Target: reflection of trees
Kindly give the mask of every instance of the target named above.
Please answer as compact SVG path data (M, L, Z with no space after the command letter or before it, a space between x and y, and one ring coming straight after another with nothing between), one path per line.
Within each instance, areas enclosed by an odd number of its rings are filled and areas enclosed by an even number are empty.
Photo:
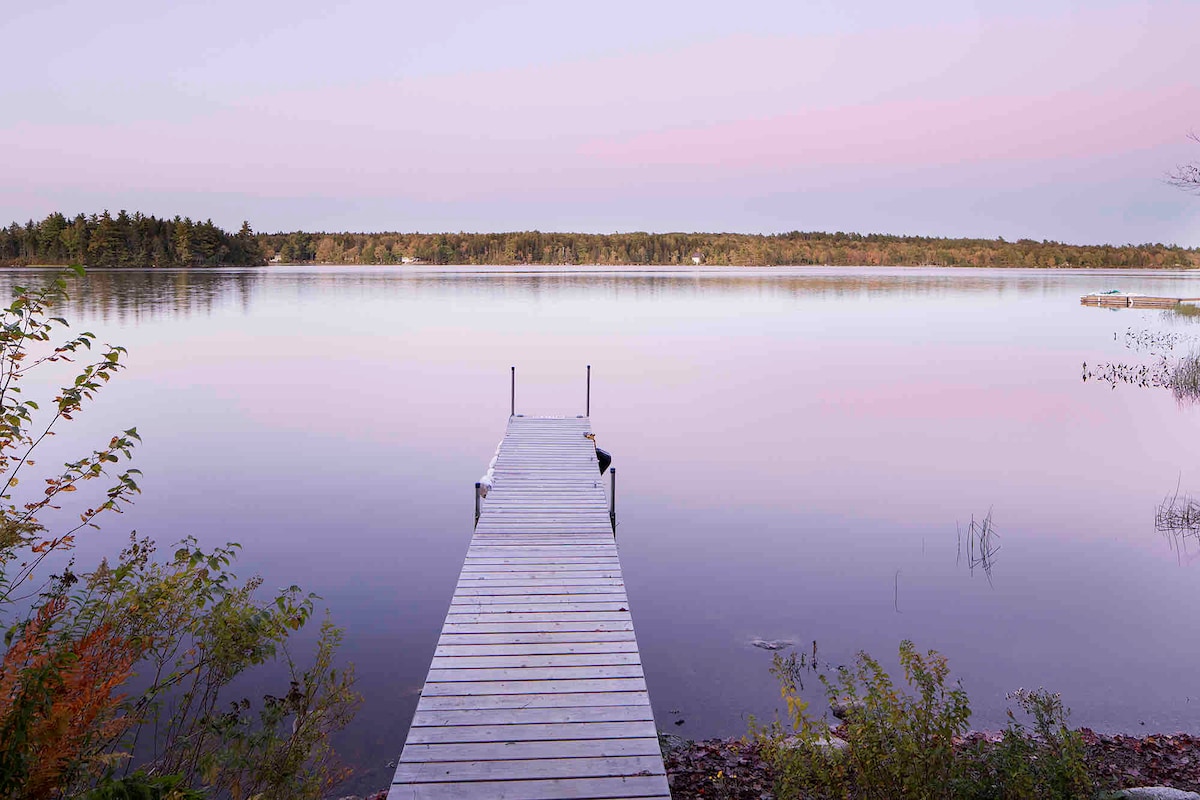
M863 300L883 297L900 300L989 295L999 298L1060 293L1063 278L1052 273L957 270L811 268L802 270L745 268L704 271L641 271L596 269L569 269L382 267L264 267L258 268L150 269L93 269L72 284L72 313L116 320L208 314L221 307L239 307L248 311L256 300L285 296L301 301L344 294L378 300L431 292L450 298L523 298L557 300L578 297L600 301L698 298L720 303L750 300ZM13 284L33 280L30 270L0 270L0 293L6 293Z
M702 297L736 302L740 298L767 299L855 299L881 296L914 298L988 294L1003 296L1054 291L1059 285L1053 275L986 275L973 270L875 270L870 272L841 269L795 271L746 269L705 272L646 272L603 270L448 269L367 267L271 267L259 268L147 269L90 269L83 279L71 279L71 314L120 321L205 314L233 304L247 311L265 287L274 292L285 287L289 295L300 300L343 293L379 298L431 291L452 297L522 297L561 299L581 295L600 300L631 300ZM7 270L0 272L0 293L7 294L13 284L28 283L50 273L43 270Z
M71 315L78 318L97 318L107 321L126 322L167 316L180 317L209 314L219 307L234 303L248 311L252 292L261 279L262 271L258 269L116 269L110 270L90 269L83 278L69 278L69 302ZM13 285L38 280L27 271L13 272L0 272L0 293L7 295ZM40 271L42 275L49 276L49 271Z
M916 270L903 268L857 271L850 268L808 269L801 272L779 268L764 269L744 268L707 272L650 272L557 268L553 272L491 267L446 271L375 272L356 269L352 274L370 280L386 274L393 280L400 275L416 286L444 284L449 279L455 283L451 290L478 293L526 291L549 296L562 292L608 293L611 298L641 298L669 294L675 297L710 295L715 288L725 295L771 298L864 298L871 295L922 297L988 293L1005 296L1017 293L1054 291L1061 285L1053 275L982 274L975 270Z

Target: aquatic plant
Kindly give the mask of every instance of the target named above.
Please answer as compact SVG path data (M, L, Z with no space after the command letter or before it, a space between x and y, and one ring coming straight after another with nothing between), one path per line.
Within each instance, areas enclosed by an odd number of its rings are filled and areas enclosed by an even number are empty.
M992 509L989 510L985 517L977 522L973 515L965 532L958 525L958 552L957 563L961 564L964 557L971 575L977 567L983 571L990 586L992 579L992 572L996 554L1000 551L999 537L992 519Z
M1170 390L1179 403L1200 402L1200 352L1196 351L1177 357L1172 354L1180 345L1198 342L1200 337L1189 332L1127 328L1123 333L1113 333L1114 340L1122 342L1126 348L1138 352L1146 352L1155 358L1149 363L1104 362L1090 366L1086 361L1082 366L1082 379L1085 383L1090 380L1106 383L1115 389L1119 383L1144 388L1165 388ZM1195 311L1183 312L1173 309L1166 314L1200 315L1200 308L1186 304L1179 304Z
M1122 342L1127 349L1163 354L1172 350L1179 344L1196 340L1196 336L1190 332L1127 328L1123 334L1114 333L1114 339Z
M1169 309L1166 313L1169 317L1177 319L1193 320L1200 319L1200 304L1192 303L1177 303Z
M1200 353L1191 353L1170 365L1168 372L1168 385L1177 401L1195 402L1200 399Z
M1179 484L1173 493L1166 495L1155 509L1155 529L1168 538L1180 561L1191 561L1200 556L1188 552L1188 540L1200 541L1200 502L1188 495L1180 495Z

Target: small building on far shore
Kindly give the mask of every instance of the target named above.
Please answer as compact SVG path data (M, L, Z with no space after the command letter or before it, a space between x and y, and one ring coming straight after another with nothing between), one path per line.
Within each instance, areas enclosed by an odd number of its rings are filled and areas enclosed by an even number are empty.
M692 263L695 265L699 265L703 263L704 259L704 255L699 251L695 251L691 256Z

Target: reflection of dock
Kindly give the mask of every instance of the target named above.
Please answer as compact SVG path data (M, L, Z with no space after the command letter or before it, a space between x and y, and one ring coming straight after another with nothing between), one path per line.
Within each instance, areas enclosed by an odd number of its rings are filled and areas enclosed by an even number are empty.
M1156 308L1162 309L1173 307L1181 303L1193 302L1200 302L1200 297L1161 297L1122 292L1088 294L1081 297L1081 305L1109 307Z
M542 418L512 416L498 452L487 493L389 795L398 798L507 798L511 800L551 800L555 798L669 798L669 791L617 553L613 527L588 418Z

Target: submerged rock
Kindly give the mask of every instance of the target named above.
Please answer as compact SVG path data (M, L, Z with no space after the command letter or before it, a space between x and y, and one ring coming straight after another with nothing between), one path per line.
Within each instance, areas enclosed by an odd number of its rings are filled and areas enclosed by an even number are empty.
M861 700L853 698L840 697L830 701L830 707L832 715L842 721L846 721L852 716L861 712L865 707L865 703Z
M835 751L842 751L849 747L848 742L831 733L823 737L815 740L813 743L817 748L825 748ZM803 742L798 736L788 736L779 741L780 745L787 748L795 748L803 746Z
M670 754L685 749L694 743L683 737L673 734L660 731L658 733L660 748L664 758Z
M794 642L787 640L765 640L760 638L756 638L750 641L752 646L769 651L777 651L789 648L794 646Z

